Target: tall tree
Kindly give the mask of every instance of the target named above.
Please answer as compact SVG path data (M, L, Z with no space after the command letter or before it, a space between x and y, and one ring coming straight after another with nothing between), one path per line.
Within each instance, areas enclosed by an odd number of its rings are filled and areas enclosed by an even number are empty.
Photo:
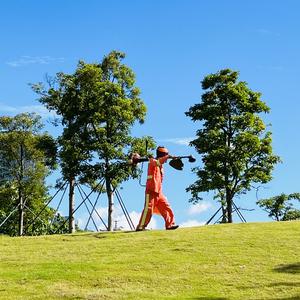
M300 193L285 194L283 193L280 195L265 199L260 199L262 200L257 201L257 204L267 212L268 212L269 217L270 217L277 221L284 221L289 220L300 219L300 210L294 208L294 206L292 202L292 200L300 200Z
M24 235L24 225L28 224L34 217L36 212L41 208L49 197L45 180L50 171L55 168L56 144L54 140L49 134L40 132L43 126L38 115L25 113L12 117L6 116L0 117L0 168L1 172L0 181L0 210L1 220L11 212L19 210L8 221L0 230L1 232L13 235ZM51 215L51 210L49 209L39 218L47 223ZM37 226L36 230L41 231ZM45 226L45 224L40 224L40 226Z
M113 230L113 210L114 204L113 197L114 189L125 180L136 173L125 163L130 152L142 149L142 145L145 139L135 139L130 136L132 126L137 122L143 123L146 112L146 107L140 97L140 91L135 85L135 76L132 70L123 63L124 53L113 51L103 58L100 63L88 64L80 60L74 74L58 73L54 79L48 81L49 86L45 88L43 84L33 85L33 89L40 95L40 102L46 105L48 109L53 110L60 116L63 127L63 132L59 139L61 164L64 177L69 178L79 177L81 181L91 184L100 178L104 178L106 183L106 192L108 200L108 229ZM148 137L149 145L153 147L153 140Z
M268 113L270 109L261 99L261 94L248 89L246 82L238 81L238 73L229 69L224 69L215 74L207 75L202 82L202 87L205 92L202 96L202 102L191 107L186 115L194 121L203 121L203 126L197 132L197 138L190 143L202 157L203 167L198 167L193 170L198 175L198 180L186 189L192 193L192 201L196 202L201 199L198 193L215 190L219 199L226 205L227 221L232 222L233 197L251 190L251 183L266 183L271 180L274 165L280 161L279 157L273 154L271 142L271 132L266 131L266 127L258 113Z

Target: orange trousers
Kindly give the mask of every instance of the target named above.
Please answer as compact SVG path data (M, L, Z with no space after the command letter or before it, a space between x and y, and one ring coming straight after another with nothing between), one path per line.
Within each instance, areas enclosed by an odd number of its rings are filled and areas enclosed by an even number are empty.
M168 202L166 197L161 193L146 193L145 198L145 203L143 211L137 228L138 230L142 230L146 228L150 221L153 214L154 213L156 213L161 214L165 221L165 225L166 229L174 225L175 225L175 221L173 212Z

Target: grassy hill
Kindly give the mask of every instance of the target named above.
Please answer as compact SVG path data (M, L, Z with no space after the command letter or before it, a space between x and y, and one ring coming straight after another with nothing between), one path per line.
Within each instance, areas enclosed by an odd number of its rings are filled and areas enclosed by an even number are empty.
M88 233L71 235L15 238L0 236L0 299L6 300L13 299L192 299L196 300L255 299L276 299L285 300L300 299L300 222L275 222L273 223L259 223L220 225L179 229L175 231L121 232L109 233Z

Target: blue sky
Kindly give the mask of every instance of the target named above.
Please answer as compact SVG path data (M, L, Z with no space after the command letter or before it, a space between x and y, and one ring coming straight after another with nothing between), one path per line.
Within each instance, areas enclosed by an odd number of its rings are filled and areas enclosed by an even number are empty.
M186 141L194 137L199 124L194 124L183 113L200 101L202 92L200 83L204 76L224 68L230 68L240 72L240 80L246 81L251 89L262 93L262 98L271 109L270 115L262 116L266 123L272 125L274 151L284 162L276 167L273 180L259 189L258 198L265 198L284 193L298 192L299 146L298 132L300 123L299 111L300 62L299 58L300 48L300 2L295 0L277 1L257 0L249 1L151 0L103 1L79 0L23 1L12 0L0 2L0 32L1 40L0 63L0 115L12 115L25 111L33 111L41 113L50 132L58 134L47 122L50 117L37 101L37 97L27 84L44 80L45 74L54 75L58 72L72 73L80 59L90 63L99 61L112 50L120 50L126 53L125 63L136 73L137 85L141 90L143 99L148 108L146 124L134 126L132 133L136 136L151 135L158 143L166 146L173 155L194 154L199 165L201 160ZM204 195L204 200L200 205L193 207L187 202L190 197L184 189L196 179L190 170L191 165L187 163L183 172L176 171L167 166L164 191L172 206L178 223L182 225L196 225L205 222L219 208L210 194ZM122 193L123 199L134 220L138 218L143 206L144 191L136 180L123 185ZM255 190L235 200L238 206L255 209L251 212L242 211L247 221L269 221L268 215L255 205L256 195ZM159 217L155 217L151 228L160 228L164 225ZM87 213L83 210L76 216L83 224ZM104 211L106 201L103 197L99 211ZM123 218L119 212L116 217L123 226Z

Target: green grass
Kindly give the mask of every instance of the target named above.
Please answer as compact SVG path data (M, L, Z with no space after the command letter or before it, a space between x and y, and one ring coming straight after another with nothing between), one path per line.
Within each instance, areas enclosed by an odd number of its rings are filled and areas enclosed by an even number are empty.
M179 229L175 231L122 232L110 233L87 233L70 235L14 238L0 236L0 300L15 299L192 299L196 300L255 299L276 299L285 300L300 299L300 222L273 222L271 223L230 224Z

